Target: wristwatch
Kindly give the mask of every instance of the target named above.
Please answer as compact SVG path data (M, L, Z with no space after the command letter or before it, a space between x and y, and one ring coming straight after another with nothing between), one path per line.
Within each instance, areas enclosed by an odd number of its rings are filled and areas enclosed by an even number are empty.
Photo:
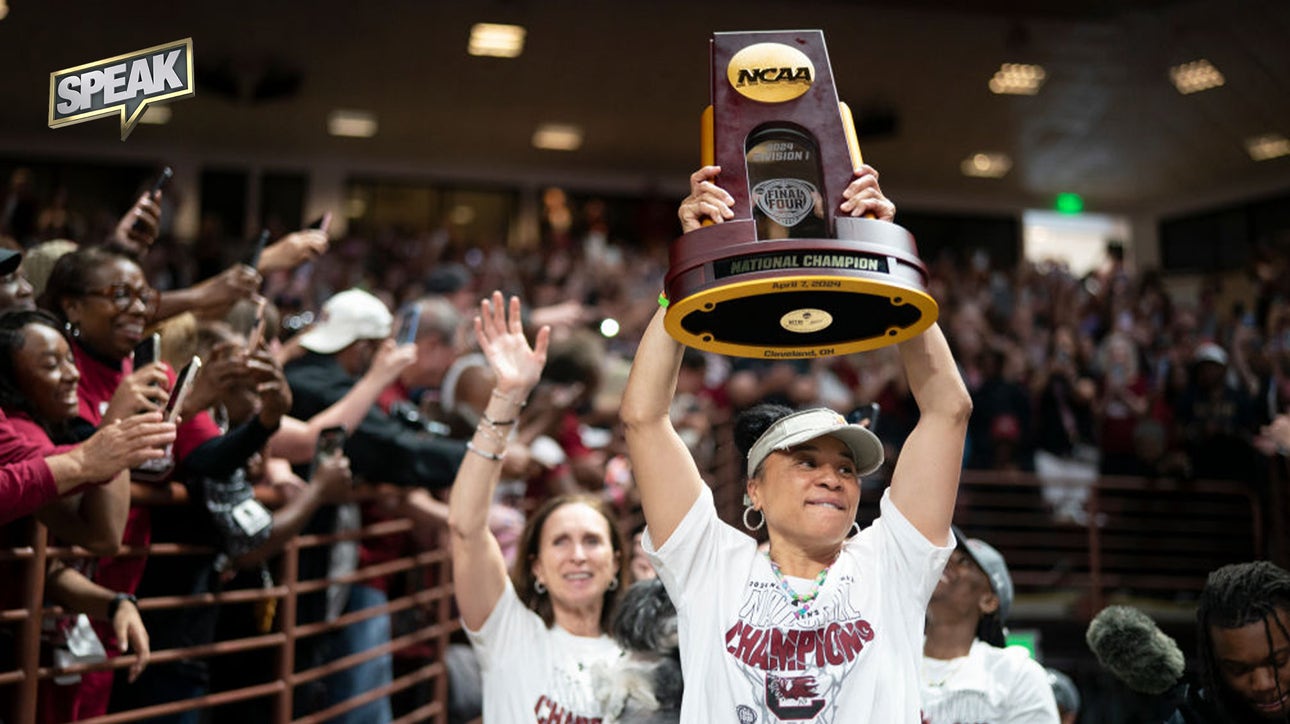
M113 621L121 603L124 601L128 601L135 605L137 610L138 604L138 600L136 596L132 594L118 591L108 605L107 612L107 619L109 622Z

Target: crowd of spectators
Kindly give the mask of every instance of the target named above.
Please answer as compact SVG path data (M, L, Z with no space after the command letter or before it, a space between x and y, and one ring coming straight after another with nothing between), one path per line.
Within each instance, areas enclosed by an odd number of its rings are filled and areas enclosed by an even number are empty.
M624 516L635 506L631 472L616 414L626 374L666 269L669 227L653 222L632 242L612 238L604 204L576 208L558 191L545 195L538 240L528 248L460 245L447 228L426 235L355 227L342 239L311 229L277 234L254 266L243 263L246 244L208 245L201 259L160 229L165 192L144 195L113 225L85 224L61 196L39 205L26 186L8 193L0 226L0 366L50 380L45 401L36 385L4 383L0 432L16 435L13 446L1 441L0 532L13 541L24 535L20 517L33 513L63 542L81 545L103 557L85 565L50 568L47 591L70 612L48 641L52 653L92 618L102 657L134 648L145 660L113 681L110 671L42 683L42 721L64 720L182 698L250 682L265 666L251 657L229 657L223 669L187 660L143 669L150 648L193 645L272 629L272 609L138 612L134 595L187 594L273 585L275 553L299 531L337 532L396 513L424 522L426 531L324 548L302 559L302 577L335 577L412 549L444 545L445 497L494 382L469 333L479 300L494 289L523 298L527 327L551 326L549 359L508 448L488 525L510 563L525 516L554 495L592 492ZM1137 271L1115 244L1098 270L1077 276L1059 263L1026 261L999 269L965 243L961 251L927 260L944 328L974 403L965 456L968 468L1024 470L1061 483L1044 496L1057 519L1087 524L1077 483L1101 475L1258 480L1285 446L1277 437L1290 422L1277 419L1290 395L1290 298L1283 289L1285 260L1270 251L1249 271L1243 304L1228 304L1219 277L1205 279L1196 298L1182 298L1156 271ZM889 471L918 415L893 348L805 362L735 359L687 350L671 415L701 469L715 469L732 452L715 444L712 432L758 401L858 411L877 402ZM384 656L300 690L298 712L316 711L390 681L393 664ZM301 598L300 622L330 619L386 601L390 580L374 579ZM298 666L317 665L391 640L390 617L371 617L297 652ZM129 502L129 469L151 467L135 481L183 483L191 503L182 512L158 514ZM161 541L206 544L218 552L194 564L144 557L112 558L119 548ZM204 363L175 423L161 414L178 371L195 355ZM405 487L397 505L347 503L351 479ZM135 346L156 328L162 336L162 360L135 368ZM316 442L325 428L345 429L344 453L315 457ZM351 721L389 721L388 699L351 712ZM253 500L258 487L287 504L271 514ZM413 309L420 324L410 338L390 339ZM267 715L250 706L238 715L251 722Z

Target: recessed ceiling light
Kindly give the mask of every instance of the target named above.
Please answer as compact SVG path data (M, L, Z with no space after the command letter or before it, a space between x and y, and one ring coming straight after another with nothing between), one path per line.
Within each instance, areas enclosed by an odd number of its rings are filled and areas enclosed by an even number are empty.
M1035 95L1046 79L1046 73L1042 66L1032 64L1004 63L991 79L989 85L990 90L997 94Z
M1256 161L1262 161L1290 155L1290 140L1281 134L1270 133L1252 137L1246 140L1247 151L1252 159Z
M964 175L985 178L999 178L1007 174L1011 167L1012 162L1008 154L980 152L968 157L961 162L961 170Z
M1172 67L1169 72L1172 81L1179 92L1183 94L1189 94L1210 89L1224 85L1225 79L1221 72L1205 58Z
M476 23L472 27L468 45L468 53L475 56L484 56L510 58L518 57L522 53L526 32L524 27L516 25L485 23Z
M145 124L160 125L168 123L172 116L172 109L167 105L149 105L145 110L138 122Z
M531 140L534 146L541 149L571 151L578 149L581 145L583 137L582 129L576 125L547 123L538 127Z
M344 137L367 138L374 136L378 129L378 123L375 114L366 111L350 110L335 110L328 115L328 130L331 135Z

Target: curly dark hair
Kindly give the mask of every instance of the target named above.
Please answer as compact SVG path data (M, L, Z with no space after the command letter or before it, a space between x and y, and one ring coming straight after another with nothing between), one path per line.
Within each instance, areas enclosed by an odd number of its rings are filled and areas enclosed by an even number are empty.
M626 577L629 566L628 551L616 517L599 497L587 494L565 494L548 499L528 520L520 536L518 551L512 568L511 577L518 597L525 606L539 614L549 628L554 622L554 611L549 595L536 591L536 579L532 572L532 563L538 556L541 540L541 532L548 518L559 508L573 504L583 504L597 511L607 522L614 553L618 563L617 586L605 592L599 626L603 632L609 632L619 595L626 585Z
M55 426L51 426L51 421L38 420L26 394L18 385L16 373L15 356L25 345L25 337L21 330L30 325L38 325L47 326L66 338L63 326L56 317L43 310L25 310L13 309L0 314L0 408L9 411L20 411L29 415L53 436L54 427L61 429L65 421L61 421Z
M734 440L741 459L746 461L748 454L752 447L765 431L778 420L795 412L793 408L784 405L771 403L762 403L749 408L739 414L735 422L734 435Z
M1275 625L1289 641L1290 635L1277 612L1290 613L1290 573L1266 560L1224 566L1210 573L1200 597L1197 612L1197 636L1200 659L1200 673L1202 684L1219 711L1233 721L1239 721L1248 707L1230 692L1223 681L1214 652L1210 627L1237 628L1262 622L1270 652L1274 651L1271 627ZM1273 677L1277 681L1278 697L1282 696L1279 677ZM1283 719L1290 722L1290 714Z

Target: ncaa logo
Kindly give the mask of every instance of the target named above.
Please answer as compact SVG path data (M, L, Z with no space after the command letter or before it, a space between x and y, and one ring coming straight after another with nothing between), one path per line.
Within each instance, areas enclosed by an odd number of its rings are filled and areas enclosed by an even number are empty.
M803 180L792 178L770 179L757 184L752 190L756 206L774 221L785 227L792 227L804 219L814 209L817 190L813 185Z
M780 103L796 99L806 93L813 85L815 74L814 64L804 52L790 45L769 42L750 45L740 50L732 56L727 67L727 79L737 93L752 100L765 103Z

